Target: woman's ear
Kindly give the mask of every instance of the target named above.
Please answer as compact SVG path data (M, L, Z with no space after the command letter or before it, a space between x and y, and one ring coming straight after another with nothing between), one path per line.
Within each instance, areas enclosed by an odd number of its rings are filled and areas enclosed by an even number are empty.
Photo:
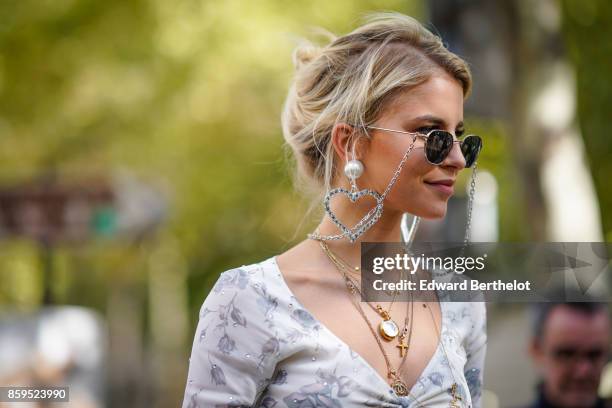
M365 145L364 147L365 138L361 137L358 131L351 125L344 123L336 123L332 129L331 140L335 152L340 159L341 163L345 163L353 158L360 160L364 152ZM354 157L353 156L353 148L354 150Z

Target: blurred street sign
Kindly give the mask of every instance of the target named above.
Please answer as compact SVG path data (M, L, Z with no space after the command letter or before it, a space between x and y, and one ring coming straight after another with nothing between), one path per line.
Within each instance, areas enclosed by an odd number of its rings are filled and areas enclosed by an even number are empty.
M76 183L61 183L54 178L50 179L43 178L38 180L6 188L0 188L0 237L22 236L51 244L60 241L81 241L96 233L99 222L100 214L106 212L106 224L110 222L113 205L115 198L110 184L103 180L92 180Z
M95 237L136 236L141 237L150 233L162 222L166 214L166 199L157 191L127 174L123 173L114 177L65 182L52 178L44 178L15 186L0 188L0 238L25 237L50 245L57 243L82 243Z

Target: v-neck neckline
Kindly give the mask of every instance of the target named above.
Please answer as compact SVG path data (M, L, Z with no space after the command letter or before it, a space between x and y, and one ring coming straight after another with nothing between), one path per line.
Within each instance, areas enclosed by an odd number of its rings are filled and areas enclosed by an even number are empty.
M290 288L277 262L277 256L273 256L266 261L272 263L278 275L280 283L284 286L284 288L298 304L300 308L309 314L317 325L344 348L347 348L352 355L356 355L356 358L370 371L374 374L378 381L386 387L387 393L391 392L394 397L401 398L408 398L414 400L418 403L417 394L415 389L430 370L432 365L437 358L442 346L442 338L446 324L446 314L444 308L444 302L439 300L439 293L436 293L440 307L441 321L437 347L430 359L412 386L407 396L398 396L390 385L372 365L359 353L350 347L350 345L343 340L324 324L312 313L306 308L293 292Z

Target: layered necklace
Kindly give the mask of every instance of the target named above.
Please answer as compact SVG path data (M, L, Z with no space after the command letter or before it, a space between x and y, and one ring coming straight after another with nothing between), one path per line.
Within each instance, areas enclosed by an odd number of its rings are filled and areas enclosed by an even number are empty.
M380 305L373 306L369 303L366 304L382 317L383 320L378 324L378 332L380 336L387 341L391 341L396 338L400 333L399 326L391 317L390 313L396 298L397 290L393 292L392 300L388 310L384 310ZM357 273L360 271L360 267L351 267L343 258L331 251L325 241L320 241L320 245L328 257L338 268L342 273L346 280L351 283L351 287L358 292L361 297L362 292L358 289L359 285L354 278L352 278L345 272L352 273L350 272ZM405 338L405 332L400 337L400 344L402 344ZM403 356L403 347L402 350L401 356Z
M410 390L406 384L398 374L405 362L412 334L413 312L413 302L408 303L404 327L400 336L398 326L391 318L389 313L393 305L393 301L388 310L384 310L379 304L375 309L370 303L366 303L383 317L383 321L379 324L378 334L365 314L359 301L355 302L355 294L358 293L361 297L361 293L356 282L345 272L350 269L349 265L340 260L337 255L332 252L324 241L319 241L322 249L344 277L346 285L352 296L351 297L376 340L378 345L382 352L387 366L388 376L391 387L398 396L405 396L410 395ZM396 347L399 348L400 356L402 360L397 370L392 367L388 356L379 338L390 341L399 336L399 343ZM410 318L408 318L408 308L410 311ZM397 291L394 291L394 302ZM408 344L406 341L407 336Z
M371 308L381 316L383 320L379 323L377 332L365 313L359 300L355 301L355 296L357 292L361 298L362 294L358 287L358 283L348 274L359 272L360 267L352 267L340 257L331 251L325 241L319 241L321 248L344 278L347 288L351 294L351 298L371 331L384 357L387 368L390 386L398 396L411 396L416 401L418 406L422 406L416 397L410 393L410 389L401 378L399 374L405 362L412 335L413 327L414 305L411 291L411 299L407 306L407 313L403 330L399 335L399 328L391 317L390 312L394 302L397 290L393 294L393 298L388 310L384 310L380 305L373 306L366 302ZM389 341L398 338L398 346L402 360L397 370L392 367L388 356L379 338ZM452 398L449 408L461 408L462 397L458 393L458 385L452 367L449 367L454 382L448 391ZM428 309L438 335L438 339L448 362L448 358L439 329L430 306L423 302L422 307ZM408 310L410 310L410 317L408 320ZM403 270L400 275L403 279ZM407 344L405 342L407 336Z

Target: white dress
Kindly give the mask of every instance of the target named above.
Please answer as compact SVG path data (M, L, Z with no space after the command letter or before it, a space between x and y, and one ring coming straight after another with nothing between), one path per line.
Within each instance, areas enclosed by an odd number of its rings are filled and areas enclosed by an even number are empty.
M369 363L319 321L300 304L287 285L276 263L275 256L260 262L225 271L221 274L201 308L191 354L183 408L206 407L325 408L372 407L449 407L452 399L450 388L455 381L459 384L455 391L461 398L457 406L468 407L481 407L480 402L486 344L486 308L483 302L440 302L442 321L441 340L436 351L410 392L411 396L397 396L391 387Z

